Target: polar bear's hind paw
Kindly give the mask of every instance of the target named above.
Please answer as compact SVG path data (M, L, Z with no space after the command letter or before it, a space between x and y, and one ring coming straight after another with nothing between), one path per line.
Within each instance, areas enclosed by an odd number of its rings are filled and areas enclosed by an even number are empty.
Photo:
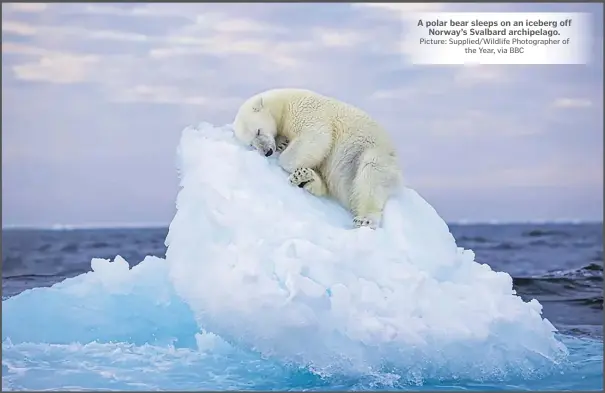
M289 181L291 185L303 188L310 193L314 195L319 197L327 195L327 189L325 184L321 178L313 169L309 168L299 168L294 171L289 177Z
M301 168L294 171L289 177L290 184L294 186L303 187L308 183L314 180L314 174L312 170L308 168Z
M370 218L366 217L358 216L353 218L353 223L355 227L355 228L366 227L368 227L372 229L376 229L376 224L374 220Z

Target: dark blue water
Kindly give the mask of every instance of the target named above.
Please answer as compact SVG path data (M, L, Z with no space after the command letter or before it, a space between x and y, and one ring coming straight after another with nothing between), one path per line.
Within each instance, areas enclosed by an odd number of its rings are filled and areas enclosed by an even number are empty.
M489 264L494 270L505 271L513 277L514 287L524 300L535 298L544 306L544 315L569 339L588 339L592 343L600 343L602 353L603 320L603 224L562 224L528 225L450 225L459 246L476 251L476 261ZM164 259L165 251L164 240L168 229L102 229L57 231L53 230L2 230L2 290L3 300L32 288L46 287L90 271L92 258L112 259L119 255L132 264L151 254ZM10 389L24 387L44 389L52 385L53 371L49 368L46 375L38 366L35 382L30 378L26 385L15 383L29 362L19 358L25 354L42 357L49 352L38 348L20 347L18 351L9 343L3 342L3 352L13 349L10 360L3 357L3 388ZM275 370L271 368L273 377L264 376L263 380L274 378L275 385L229 385L239 389L250 388L281 389L280 378L306 380L297 388L324 389L355 388L345 384L327 384L306 375L283 371L285 375L275 375ZM588 384L536 384L533 388L544 389L566 388L570 387L592 389L603 388L593 374ZM523 386L477 386L481 389L520 388L532 388L529 382ZM602 368L602 355L595 355L594 347L588 360ZM95 343L79 343L88 346L82 353L95 357ZM128 356L136 356L136 350L118 345L116 351L131 351ZM205 389L220 388L221 384L206 381ZM162 356L168 361L176 354L154 353L155 357ZM136 385L115 385L119 389L137 389ZM71 356L73 349L61 347L67 353L60 356ZM84 379L77 387L87 387ZM138 354L143 358L148 358L150 353ZM584 341L578 341L578 346L587 345ZM179 385L164 384L168 388ZM376 385L364 388L377 389Z

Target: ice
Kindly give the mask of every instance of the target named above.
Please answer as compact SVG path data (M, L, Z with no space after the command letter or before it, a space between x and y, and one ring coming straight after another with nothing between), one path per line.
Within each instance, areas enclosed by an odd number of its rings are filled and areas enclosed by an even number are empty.
M177 156L181 185L176 202L178 210L168 230L166 260L150 256L132 268L119 256L113 261L93 259L91 272L64 281L51 287L28 290L3 302L2 317L3 358L3 387L47 388L46 379L77 372L95 377L64 377L79 388L100 379L111 383L94 382L93 387L131 388L142 380L150 382L144 388L245 389L249 380L258 380L254 386L269 389L308 388L290 369L327 377L364 378L371 375L382 381L419 384L429 380L497 380L549 374L566 360L567 349L557 338L553 325L542 317L538 301L525 302L513 292L511 276L474 261L473 251L460 249L439 214L412 188L404 188L386 206L384 227L374 231L366 228L352 229L352 216L333 201L315 197L290 184L274 158L268 159L234 141L230 126L218 127L205 123L183 130ZM375 388L356 378L353 383L337 382L339 387ZM32 358L40 363L36 378L22 371L31 366ZM61 373L47 372L50 359L59 365ZM151 376L144 370L164 370ZM272 374L275 385L264 382Z
M9 339L12 344L27 342L61 344L100 342L124 342L139 345L148 343L160 345L173 345L179 347L194 347L196 343L195 334L200 331L194 320L189 307L176 295L168 277L168 268L165 260L155 257L148 257L130 270L126 261L118 255L113 262L102 259L93 259L91 264L94 271L57 283L50 288L33 288L2 302L2 341Z
M366 373L379 370L385 366L417 371L419 375L434 375L444 372L460 376L482 375L486 370L504 373L560 360L566 353L565 347L555 339L554 328L542 315L538 301L525 302L513 292L511 276L474 261L473 251L458 248L445 223L431 206L411 188L404 188L386 206L384 228L374 231L366 228L352 229L350 214L333 202L312 196L303 190L289 185L286 174L278 166L275 158L269 159L235 142L229 126L219 128L204 124L184 129L178 151L178 163L182 187L177 198L177 211L167 236L169 273L176 292L189 304L199 325L236 344L289 363L304 365L323 372Z

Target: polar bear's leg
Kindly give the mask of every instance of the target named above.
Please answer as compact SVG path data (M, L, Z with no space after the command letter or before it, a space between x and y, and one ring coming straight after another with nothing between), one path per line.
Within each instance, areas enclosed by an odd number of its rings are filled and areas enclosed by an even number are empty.
M353 204L352 209L355 216L353 222L356 227L368 226L374 229L381 224L384 207L395 185L398 180L396 159L392 156L384 157L379 150L370 149L365 152L362 159L359 164L353 184Z
M309 168L314 168L318 167L328 154L332 144L331 132L328 129L302 130L298 136L292 140L281 154L279 158L279 163L281 167L289 173L293 173L296 169Z
M319 174L314 170L309 168L298 168L289 176L289 180L292 185L297 186L303 188L312 194L318 196L323 196L327 194L327 188L324 182L321 178Z
M375 229L379 226L382 220L382 213L387 200L389 196L388 189L383 185L375 181L372 181L363 186L363 189L358 192L356 205L353 211L355 215L353 222L356 227L366 226ZM363 171L369 172L368 167Z

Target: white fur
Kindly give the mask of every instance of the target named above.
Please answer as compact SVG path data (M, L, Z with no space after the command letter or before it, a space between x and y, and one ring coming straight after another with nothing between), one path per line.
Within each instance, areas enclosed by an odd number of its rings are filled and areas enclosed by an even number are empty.
M274 89L255 95L242 104L235 118L234 127L236 137L244 143L253 146L264 155L270 155L281 147L286 146L279 158L279 165L291 175L289 179L292 184L304 188L316 196L329 195L335 198L353 213L355 225L375 228L380 224L385 203L400 182L402 177L393 143L384 129L365 112L353 106L308 90L298 89Z

